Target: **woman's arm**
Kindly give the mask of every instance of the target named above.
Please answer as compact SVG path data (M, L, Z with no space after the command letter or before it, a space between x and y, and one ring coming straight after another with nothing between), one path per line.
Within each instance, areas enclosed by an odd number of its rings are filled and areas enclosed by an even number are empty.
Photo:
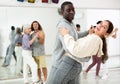
M96 55L98 51L100 45L102 41L103 40L99 39L101 38L93 34L91 35L89 35L83 38L79 39L76 41L75 41L73 37L68 34L69 30L62 28L60 31L60 32L64 37L64 39L65 45L69 52L73 55L80 58L89 56L94 55ZM101 49L100 51L102 51Z
M45 36L45 35L43 31L40 31L39 38L40 36L39 42L40 44L44 44Z

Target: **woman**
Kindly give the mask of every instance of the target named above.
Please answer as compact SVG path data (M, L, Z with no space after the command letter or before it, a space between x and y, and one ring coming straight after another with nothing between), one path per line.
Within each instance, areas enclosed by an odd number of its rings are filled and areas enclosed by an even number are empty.
M22 36L23 36L21 32L21 29L18 27L16 31L15 39L15 43L16 47L15 45L15 51L17 59L16 66L16 71L15 69L16 75L19 75L17 76L21 75L23 74L21 72L24 70L22 68L23 64L22 51Z
M29 84L28 73L28 65L30 67L32 74L32 80L33 84L41 83L40 82L37 74L37 70L38 68L36 62L35 62L33 57L32 56L32 45L36 38L37 39L38 38L38 34L36 34L31 40L30 32L31 34L31 29L30 25L24 25L23 28L24 33L22 41L22 47L23 51L22 49L23 63L23 74L24 82L25 84Z
M111 33L113 29L113 24L108 20L106 20L102 22L101 26L95 28L95 32L94 34L90 34L87 36L77 40L76 42L73 38L73 37L68 34L69 32L70 31L64 28L61 28L60 32L64 39L64 42L68 51L69 52L66 52L60 65L59 66L59 67L55 73L54 79L54 83L52 84L69 84L71 80L75 79L79 74L82 71L78 72L75 71L76 69L72 69L72 67L68 69L62 69L64 68L62 67L67 68L68 65L69 67L69 63L67 63L66 59L70 59L71 60L76 61L79 63L73 64L74 67L75 65L77 69L78 68L78 65L82 62L79 62L79 57L80 58L86 57L94 55L103 56L103 57L102 61L104 62L107 60L103 58L107 56L107 50L105 40L105 35L107 35ZM69 73L65 75L61 73ZM59 74L60 73L62 74ZM60 82L61 81L63 82Z
M98 56L96 55L98 54L92 56L92 62L85 71L84 73L83 71L84 78L86 78L87 74L91 68L95 66L97 63L96 70L96 77L97 79L101 78L99 75L100 67L102 62L104 65L104 61L102 61L103 57L104 56ZM116 35L112 34L115 32L116 33L117 32L117 28L115 28L114 31L111 32L111 34L107 35L106 34L106 38L108 38L108 36L112 36L112 37ZM97 27L101 26L102 22L103 21L98 21L97 23ZM104 59L108 60L106 59L108 59L108 54L107 57L106 55Z
M38 68L38 72L39 80L41 80L41 84L43 81L45 82L47 78L47 70L45 58L45 49L44 48L45 36L44 32L39 22L37 21L33 21L31 25L32 31L33 31L32 36L32 38L37 34L40 36L36 39L35 40L33 43L33 56L37 64ZM42 73L43 71L44 79L44 80L42 80Z

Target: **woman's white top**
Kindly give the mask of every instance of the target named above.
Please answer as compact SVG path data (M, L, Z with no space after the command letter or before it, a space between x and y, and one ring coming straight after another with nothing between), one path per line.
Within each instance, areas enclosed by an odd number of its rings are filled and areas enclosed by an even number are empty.
M90 34L85 37L81 38L76 41L75 41L73 37L68 34L64 36L64 40L66 47L67 48L69 53L73 56L80 58L86 57L94 55L96 55L97 53L98 57L102 57L100 56L103 55L102 49L103 43L101 38L95 34ZM73 58L74 60L74 57Z

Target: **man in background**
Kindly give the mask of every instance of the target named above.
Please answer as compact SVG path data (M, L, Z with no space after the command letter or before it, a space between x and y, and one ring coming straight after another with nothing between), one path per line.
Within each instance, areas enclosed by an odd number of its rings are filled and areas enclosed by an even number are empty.
M79 34L80 32L80 24L76 24L76 29Z
M11 26L11 31L9 35L10 44L9 45L6 52L6 56L3 64L2 67L8 67L6 66L10 65L10 63L12 56L12 54L17 62L15 53L14 48L15 50L15 42L14 41L16 33L15 32L15 27L13 26Z

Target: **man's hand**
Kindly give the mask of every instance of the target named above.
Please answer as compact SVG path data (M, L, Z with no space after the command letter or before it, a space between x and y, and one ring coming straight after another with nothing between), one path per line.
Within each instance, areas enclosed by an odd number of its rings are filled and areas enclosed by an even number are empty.
M69 33L69 30L65 28L60 28L60 34L64 36L65 35Z
M89 34L93 34L94 33L94 29L95 29L93 25L92 24L89 30Z

